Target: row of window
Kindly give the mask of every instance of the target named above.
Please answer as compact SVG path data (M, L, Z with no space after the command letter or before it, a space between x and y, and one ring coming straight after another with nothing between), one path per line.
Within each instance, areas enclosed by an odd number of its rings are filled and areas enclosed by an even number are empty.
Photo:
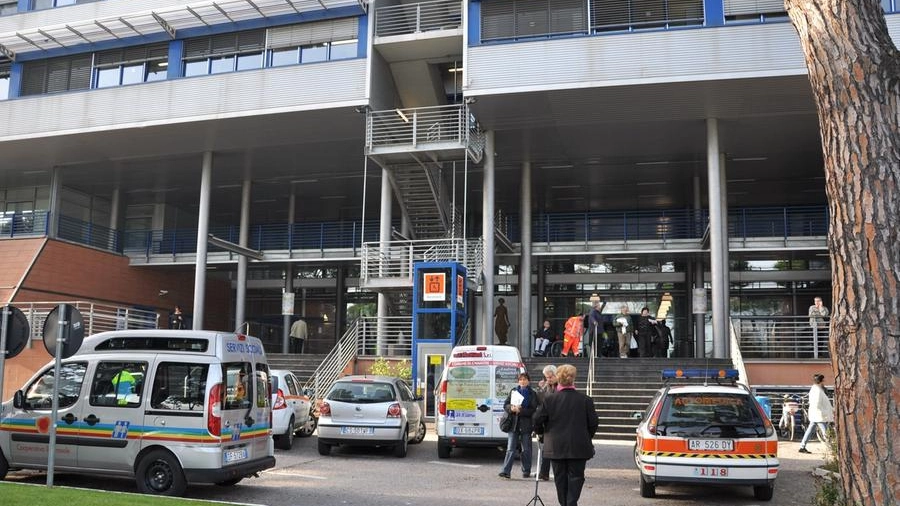
M288 65L354 58L358 56L357 17L289 26L229 33L184 40L181 75L193 76ZM163 80L169 76L169 43L158 43L50 59L27 62L23 64L21 95L26 96L68 91L109 87ZM0 64L0 99L9 97L9 64Z
M100 0L33 0L32 4L29 9L35 11L71 5L80 4L99 1ZM10 15L18 13L18 1L14 1L0 0L0 16Z

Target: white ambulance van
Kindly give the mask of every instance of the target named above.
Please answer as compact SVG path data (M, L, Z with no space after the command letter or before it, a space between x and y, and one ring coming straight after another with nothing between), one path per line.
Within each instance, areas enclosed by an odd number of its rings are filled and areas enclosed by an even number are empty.
M436 429L438 437L438 458L449 458L452 448L463 447L501 447L505 449L508 435L499 429L499 420L503 413L504 402L510 390L518 385L518 373L526 371L518 349L512 346L490 345L456 346L452 351L436 392L437 404Z
M128 330L96 334L85 339L78 353L62 361L58 385L58 410L54 470L61 472L132 477L141 493L176 496L183 494L188 483L210 483L229 486L275 465L273 440L271 436L270 375L261 340L240 334L185 330ZM32 377L0 411L0 480L10 469L47 469L52 395L56 381L53 361Z

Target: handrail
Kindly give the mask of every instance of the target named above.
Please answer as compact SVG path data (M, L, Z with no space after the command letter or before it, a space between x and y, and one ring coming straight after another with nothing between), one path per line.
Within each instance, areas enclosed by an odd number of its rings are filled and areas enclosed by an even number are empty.
M830 357L828 346L830 335L827 317L823 327L810 327L809 316L759 315L732 315L731 319L736 341L744 359L822 359Z
M468 279L478 280L483 263L483 245L481 239L449 239L409 240L364 243L362 248L361 277L363 284L373 278L398 278L411 280L415 261L453 261L461 263L466 267Z
M746 369L741 350L739 341L736 334L733 320L729 319L729 329L730 349L732 362L738 370L739 376L739 381L749 387L751 383L748 373Z
M358 356L390 356L407 357L412 355L411 335L412 323L412 316L397 316L375 317L364 316L358 318L359 325Z
M466 104L448 105L371 111L367 111L366 128L366 152L371 155L375 148L400 146L411 149L458 144L465 146L468 154L476 163L480 162L483 154L484 138L480 126Z
M359 319L355 319L349 326L346 332L312 374L303 386L303 391L312 390L314 399L321 399L334 382L339 378L349 362L357 356L358 351Z
M593 389L593 385L595 378L595 362L597 342L597 334L598 330L595 326L593 336L588 352L589 356L589 366L587 376L587 386L586 393L588 396L592 396Z
M408 4L380 7L375 10L375 36L387 36L408 34L447 29L456 29L461 27L462 15L462 2L458 0L435 0Z
M44 323L49 313L61 304L68 304L81 311L84 322L84 335L88 336L101 332L116 330L137 329L153 329L158 328L158 314L153 311L90 301L39 301L35 302L16 302L15 304L24 314L29 322L31 330L31 340L42 340Z

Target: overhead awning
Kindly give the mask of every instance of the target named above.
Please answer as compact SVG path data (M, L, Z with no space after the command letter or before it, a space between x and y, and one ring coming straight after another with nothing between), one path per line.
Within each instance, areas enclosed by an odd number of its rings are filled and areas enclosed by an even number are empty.
M197 2L156 10L125 14L121 16L96 19L81 20L59 25L39 27L0 34L0 53L15 61L17 54L35 51L43 51L131 37L165 33L174 39L179 30L299 13L357 6L364 14L368 0L216 0Z

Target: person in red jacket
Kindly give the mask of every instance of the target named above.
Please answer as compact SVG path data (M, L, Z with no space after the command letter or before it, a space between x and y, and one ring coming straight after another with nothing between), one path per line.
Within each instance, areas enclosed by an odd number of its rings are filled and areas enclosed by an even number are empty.
M579 347L584 330L582 315L574 315L567 320L565 326L563 346L561 356L568 356L570 349L576 356L580 356L579 351Z

